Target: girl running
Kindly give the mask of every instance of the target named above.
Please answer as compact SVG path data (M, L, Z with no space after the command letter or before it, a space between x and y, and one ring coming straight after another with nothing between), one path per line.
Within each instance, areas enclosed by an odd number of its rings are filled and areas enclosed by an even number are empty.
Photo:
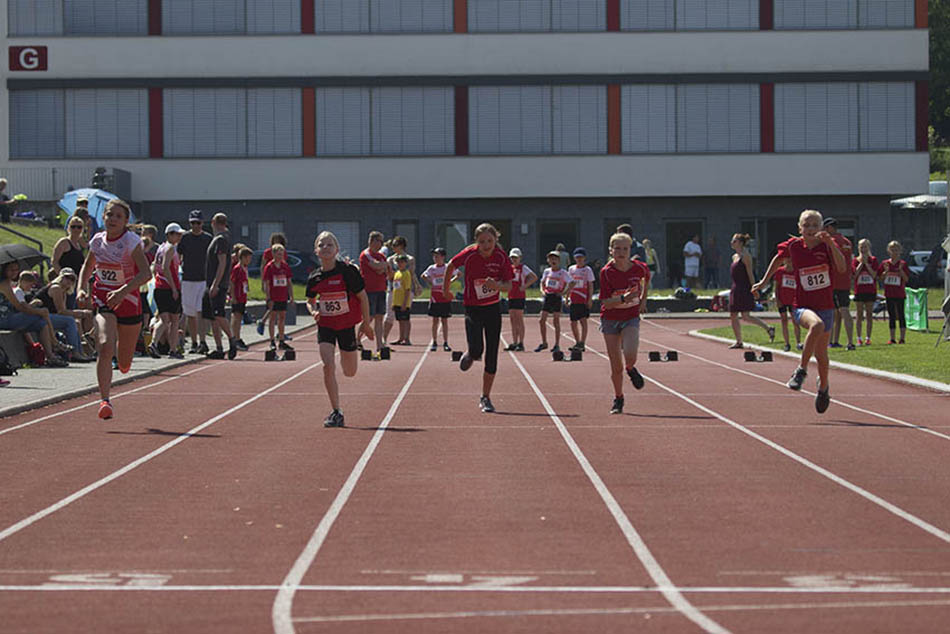
M732 328L736 339L735 343L731 345L729 349L740 349L744 347L742 336L740 320L744 319L765 329L769 337L770 341L774 341L775 329L759 318L749 314L755 307L755 298L751 290L751 286L754 275L752 265L752 259L747 249L748 242L752 238L747 234L737 234L732 235L731 246L735 252L732 257L730 272L732 283L730 291L729 307Z
M501 326L500 291L510 292L512 279L514 275L511 262L506 254L497 244L500 235L496 228L487 222L477 226L474 234L476 243L468 246L452 258L446 270L443 294L449 295L449 281L458 268L464 268L464 302L466 314L465 323L468 348L460 360L460 370L467 371L473 362L485 356L482 392L479 403L482 412L490 413L495 411L490 399L490 394L497 369L497 360Z
M812 356L817 360L819 375L815 406L819 413L825 412L830 404L828 371L829 367L828 346L833 325L835 307L833 294L832 267L841 273L847 266L843 255L828 232L822 229L822 214L815 210L805 210L800 215L799 224L800 237L794 237L778 245L778 251L764 277L751 288L754 292L764 287L772 277L782 260L789 258L798 276L794 316L794 321L807 329L800 365L786 384L790 389L800 390L807 374L806 368Z
M123 373L129 372L142 320L141 297L137 289L151 277L151 271L142 247L142 239L128 228L130 209L126 202L114 198L107 203L104 214L105 230L98 233L90 240L90 248L80 274L78 300L81 306L91 293L97 312L96 321L98 334L97 351L97 376L101 400L98 415L100 419L110 419L114 415L110 398L112 375L112 358L116 357L119 370ZM89 280L95 275L90 293Z
M852 266L854 282L854 295L857 311L857 345L871 345L871 337L873 322L873 307L877 297L877 282L880 266L877 258L871 254L871 242L865 238L858 241L858 255L853 259ZM866 328L866 338L862 341L861 334L862 322L866 319L867 323Z
M507 346L506 350L513 351L524 351L524 340L525 330L524 317L525 299L526 295L525 289L533 284L538 280L538 276L526 265L522 261L522 252L520 248L514 247L509 251L509 258L512 264L514 277L511 282L511 290L507 293L508 301L508 310L511 327L512 342Z
M636 390L641 390L645 381L635 366L638 354L640 313L646 309L646 300L649 287L650 273L646 264L631 259L632 238L627 233L616 233L610 238L609 247L611 258L600 272L601 323L600 330L603 334L611 369L611 379L615 394L610 414L621 414L624 406L623 385L623 374L625 370Z
M910 271L906 261L901 259L902 248L899 242L891 240L886 247L890 258L882 263L878 275L883 280L889 324L890 337L889 344L904 344L906 335L905 302L906 295L905 290L906 284L909 279ZM899 342L895 340L895 331L898 320L900 325L900 337Z
M375 334L370 320L369 303L363 279L357 266L338 260L340 249L336 236L328 231L322 231L315 240L315 252L321 265L310 274L307 284L307 308L318 325L318 344L323 366L324 381L332 409L324 422L324 427L344 427L344 416L340 407L339 390L335 372L335 345L340 347L340 363L344 376L353 377L357 373L359 357L357 346L356 324L360 324L360 334L373 341Z

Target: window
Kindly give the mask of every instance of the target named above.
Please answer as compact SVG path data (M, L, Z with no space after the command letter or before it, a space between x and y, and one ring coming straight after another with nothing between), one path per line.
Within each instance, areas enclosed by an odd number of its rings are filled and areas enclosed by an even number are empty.
M672 85L659 85L644 84L623 86L621 92L622 110L622 150L626 153L671 153L676 151L676 120L675 115L676 87Z
M8 0L8 31L10 36L28 36L59 35L63 34L63 21L62 0Z
M621 6L621 29L635 31L655 31L674 30L675 21L674 16L675 0L623 0Z
M245 30L245 21L246 17L244 0L162 0L162 33L169 35L207 34L243 34Z
M860 149L867 151L913 151L916 147L915 124L915 94L913 82L870 82L858 84L860 143Z
M247 21L246 30L247 34L282 34L301 33L301 0L247 0L246 17Z
M343 88L321 88L317 90L317 155L445 155L454 153L454 90L450 87L347 87Z
M64 90L25 90L10 92L11 126L10 150L11 158L63 158L65 150Z
M777 152L845 152L858 150L858 95L857 84L852 82L834 83L776 83L775 88L775 148Z
M331 221L318 223L317 232L318 234L323 231L329 231L335 235L339 243L340 249L339 258L345 258L358 259L361 249L361 244L359 226L359 221Z
M297 88L256 88L247 90L247 112L248 156L270 157L302 155L302 119L301 90Z
M115 35L122 36L147 35L148 31L147 0L62 0L64 33L68 35Z
M553 87L553 153L558 154L607 154L607 86L577 86L569 85Z
M319 33L359 33L382 32L396 33L449 32L454 31L453 4L452 0L316 0L315 9L315 30Z
M859 4L859 13L858 22L859 28L915 28L915 5L914 0L862 0Z
M243 157L247 155L247 113L246 90L238 88L214 88L210 89L172 88L163 91L163 106L165 157Z
M635 31L690 30L759 30L758 0L621 0L621 29Z
M774 25L776 30L793 29L869 29L892 28L913 28L915 23L913 0L774 0Z
M264 250L270 246L270 238L273 233L283 233L283 222L261 222L257 224L257 249Z
M555 31L563 32L602 31L606 30L606 0L468 0L468 24L470 32L522 32Z
M436 245L446 248L447 256L451 258L473 241L470 238L469 221L443 221L436 223L435 229Z
M677 86L677 149L682 152L759 152L760 148L759 84L684 84Z

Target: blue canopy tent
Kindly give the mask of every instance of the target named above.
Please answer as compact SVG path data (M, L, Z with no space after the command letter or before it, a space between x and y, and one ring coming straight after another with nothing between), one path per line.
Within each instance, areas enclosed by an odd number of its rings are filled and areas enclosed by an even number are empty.
M89 188L84 188L67 192L58 202L58 206L67 213L66 223L68 223L68 218L74 214L76 206L76 200L84 196L88 201L88 208L91 218L93 218L97 227L104 227L103 216L106 204L110 200L118 198L116 195L99 189ZM133 214L130 218L129 222L133 224L136 220Z

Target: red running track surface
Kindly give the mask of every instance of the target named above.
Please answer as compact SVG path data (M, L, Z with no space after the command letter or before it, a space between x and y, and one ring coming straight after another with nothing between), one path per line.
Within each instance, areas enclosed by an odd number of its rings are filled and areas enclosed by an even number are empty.
M427 346L395 347L389 362L363 362L355 379L339 377L347 428L323 429L328 408L314 336L298 337L296 362L264 363L259 348L232 362L206 362L120 388L114 420L99 421L88 397L0 421L0 608L4 632L118 631L193 632L845 632L945 632L950 621L950 510L945 486L950 473L947 395L832 370L832 406L824 416L814 413L812 376L801 394L783 387L795 361L750 364L721 344L687 336L697 321L643 321L639 365L648 385L637 393L627 382L625 414L609 416L612 393L602 340L593 322L583 362L554 363L548 353L501 353L493 397L497 414L478 412L482 365L462 374L446 352L427 352ZM645 351L678 349L679 363L647 363ZM463 348L462 319L450 320L454 346ZM416 340L428 334L428 319L416 319ZM528 342L537 342L537 321L528 319Z

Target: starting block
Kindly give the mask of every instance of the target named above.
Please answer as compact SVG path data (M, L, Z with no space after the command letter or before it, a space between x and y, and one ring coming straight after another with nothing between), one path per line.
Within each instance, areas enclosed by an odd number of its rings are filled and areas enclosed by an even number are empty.
M285 350L282 357L278 355L276 350L269 349L265 351L265 361L292 361L296 360L296 350Z
M278 360L278 358L275 350L269 349L265 351L265 357L264 355L265 361L269 362Z
M463 354L462 351L452 351L451 356L452 363L453 362L459 362L461 359Z
M570 354L570 361L582 361L583 356L583 352L579 350L572 350Z
M390 360L391 356L390 347L386 346L380 349L380 360Z
M746 350L743 355L746 362L773 362L773 355L771 351L761 351L757 356L755 352L756 351Z
M360 359L364 361L368 361L372 360L372 351L364 348L361 351Z
M658 351L648 351L648 360L651 362L674 362L678 361L678 351L669 350L663 355Z
M566 358L562 350L557 350L552 352L552 357L554 361L562 361Z
M283 355L282 360L287 361L296 361L296 350L285 350Z

